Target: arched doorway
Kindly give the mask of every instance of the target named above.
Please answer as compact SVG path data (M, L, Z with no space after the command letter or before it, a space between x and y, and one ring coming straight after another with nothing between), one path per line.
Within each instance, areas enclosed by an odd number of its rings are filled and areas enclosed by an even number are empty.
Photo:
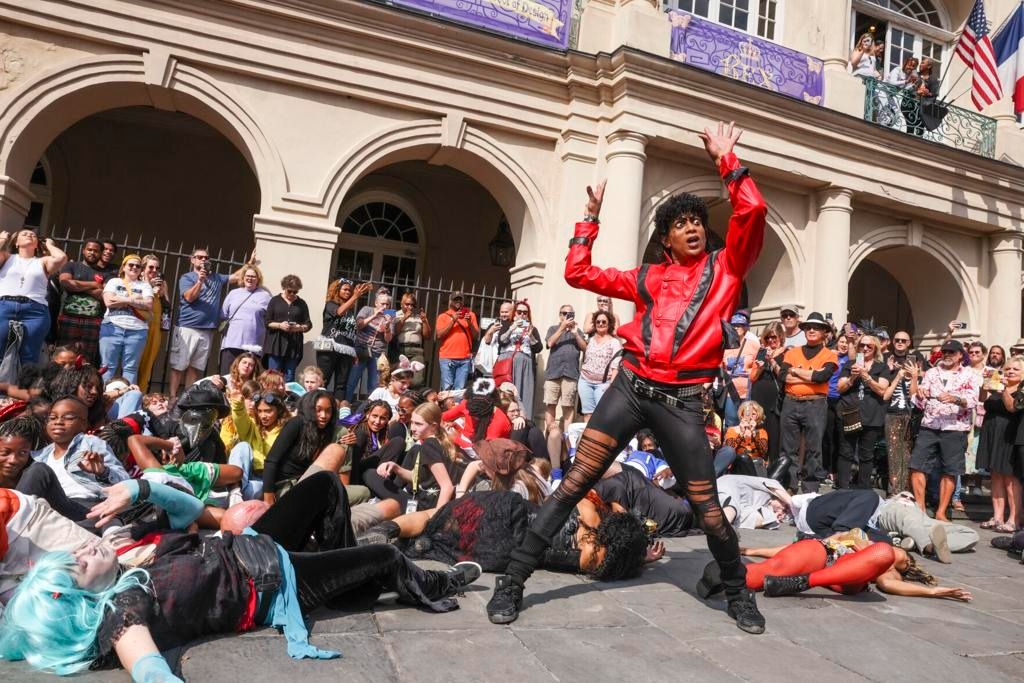
M962 320L968 323L967 333L972 332L973 325L964 293L957 280L940 260L923 248L899 246L872 251L858 264L850 278L848 299L851 319L873 318L877 324L886 326L890 332L900 328L907 328L918 343L934 341L944 335L950 320Z
M158 249L201 246L226 255L234 251L238 257L253 247L252 216L259 210L260 192L255 175L241 152L212 126L187 114L159 110L149 107L121 107L100 112L81 119L59 134L49 145L43 158L56 161L49 177L47 209L48 220L41 225L45 230L55 226L57 237L68 227L75 234L82 232L155 245Z

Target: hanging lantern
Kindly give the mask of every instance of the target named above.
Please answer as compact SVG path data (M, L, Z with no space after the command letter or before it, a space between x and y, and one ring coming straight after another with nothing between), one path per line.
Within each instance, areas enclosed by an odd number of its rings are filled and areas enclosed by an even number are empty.
M503 215L499 224L497 233L488 246L490 260L493 266L505 268L511 267L515 261L515 242L508 223Z

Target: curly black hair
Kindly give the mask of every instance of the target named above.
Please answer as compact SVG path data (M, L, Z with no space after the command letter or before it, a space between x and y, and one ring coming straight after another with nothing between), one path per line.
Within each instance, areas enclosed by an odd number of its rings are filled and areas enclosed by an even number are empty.
M708 230L708 211L706 203L703 198L689 193L680 193L670 197L659 206L655 215L655 233L659 240L668 234L671 224L678 218L684 216L692 216L700 219L702 225Z
M54 403L58 400L69 396L77 398L79 388L92 381L101 393L92 406L87 408L87 418L90 426L103 423L107 409L102 393L104 383L98 371L94 366L84 363L81 367L71 366L62 368L49 383L44 392Z
M610 513L604 516L594 533L594 539L597 545L604 547L606 551L604 559L597 568L589 573L592 578L608 581L635 577L640 574L649 543L649 539L645 526L638 517L629 513Z
M106 424L97 432L97 436L107 444L111 451L123 464L129 454L129 450L127 442L128 438L138 433L134 427L124 420L119 419Z

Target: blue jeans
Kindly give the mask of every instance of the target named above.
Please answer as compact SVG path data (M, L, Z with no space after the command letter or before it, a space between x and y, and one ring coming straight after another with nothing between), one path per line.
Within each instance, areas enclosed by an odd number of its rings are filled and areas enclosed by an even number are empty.
M378 384L377 355L369 354L366 349L357 349L357 358L349 373L347 383L347 398L350 403L355 404L357 397L357 392L361 380L365 372L367 376L367 382L365 386L365 393L369 394L377 388Z
M50 328L50 317L48 307L42 304L31 301L24 303L7 300L0 300L0 359L6 350L9 324L13 319L22 323L25 329L19 356L22 364L33 364L38 362L41 349Z
M282 356L266 355L262 358L266 363L268 369L276 370L282 372L285 378L285 382L293 382L295 379L295 372L301 359Z
M578 382L577 389L581 405L581 411L583 415L589 415L593 413L604 394L610 385L610 382L600 383L591 382L585 379L581 376Z
M120 419L132 413L142 410L142 403L143 393L138 390L129 390L123 394L112 403L108 411L107 415L110 420L115 420ZM149 430L144 430L144 434L149 434Z
M440 385L440 391L465 389L472 366L472 358L462 359L447 359L443 358L439 359L441 376Z
M714 467L716 477L720 477L727 473L730 467L737 457L737 452L730 446L722 445L714 455Z
M114 377L119 366L123 367L121 375L131 383L135 384L139 370L139 361L145 346L148 334L148 329L134 330L128 330L105 321L101 324L99 342L101 361L107 369L103 376L104 382L108 382Z
M258 474L256 479L252 478L253 451L251 445L244 441L239 441L232 449L229 455L228 463L239 467L243 470L240 486L244 500L261 499L263 487L262 476Z

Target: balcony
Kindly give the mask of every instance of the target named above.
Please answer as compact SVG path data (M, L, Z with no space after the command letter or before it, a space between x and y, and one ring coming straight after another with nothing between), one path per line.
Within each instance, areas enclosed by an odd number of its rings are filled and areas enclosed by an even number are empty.
M988 158L995 158L996 121L979 113L939 101L923 104L918 96L897 85L889 84L870 77L863 79L865 84L864 119L875 124Z

